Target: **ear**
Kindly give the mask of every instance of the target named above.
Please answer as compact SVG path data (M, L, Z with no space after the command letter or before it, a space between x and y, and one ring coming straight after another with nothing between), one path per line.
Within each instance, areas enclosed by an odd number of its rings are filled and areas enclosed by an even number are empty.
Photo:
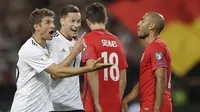
M40 25L38 24L34 24L33 26L36 31L38 31L40 29Z
M108 17L105 17L105 23L103 24L107 24L108 22Z
M63 19L61 16L60 21L61 26L64 26L64 17Z
M87 25L90 26L90 21L87 19L86 18Z
M150 30L153 30L155 28L155 24L150 24L149 27Z

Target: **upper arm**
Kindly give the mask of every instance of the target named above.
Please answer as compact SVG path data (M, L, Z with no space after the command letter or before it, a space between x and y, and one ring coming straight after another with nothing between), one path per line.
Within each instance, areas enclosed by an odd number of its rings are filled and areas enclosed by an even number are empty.
M168 68L167 63L167 55L164 47L158 44L155 44L151 46L150 51L151 61L152 67L152 71L154 71L161 68Z
M54 76L56 73L57 75L58 65L54 63L52 64L44 70Z
M119 63L118 67L119 65L119 70L123 70L127 68L128 66L126 58L124 54L123 48L121 48L121 58L119 59Z
M124 69L120 71L120 79L126 81L126 69Z
M119 52L118 50L119 54L118 52L119 57L118 61L119 59L118 67L119 65L119 70L123 70L127 68L128 66L125 54L123 45L122 44L120 41L121 40L118 40L119 50L118 48Z
M96 60L94 59L89 59L86 61L86 65L93 65L94 64ZM87 74L95 73L95 74L99 72L97 71L92 71L94 72L90 72Z
M159 68L154 71L154 72L157 79L160 78L164 78L165 79L167 75L167 69L165 68Z
M21 54L25 62L35 70L39 73L47 68L54 63L52 59L48 56L48 54L42 52L38 52L34 53L29 51L27 52L25 52Z

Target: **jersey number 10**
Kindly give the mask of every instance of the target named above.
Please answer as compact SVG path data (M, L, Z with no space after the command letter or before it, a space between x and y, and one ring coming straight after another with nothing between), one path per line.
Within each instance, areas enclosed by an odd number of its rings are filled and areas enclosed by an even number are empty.
M101 56L104 60L105 65L107 63L109 63L114 64L116 64L111 67L109 68L111 69L105 68L104 71L104 80L107 81L108 81L108 74L109 74L111 79L114 81L118 81L119 79L119 67L118 69L119 59L117 53L114 52L109 55L108 56L108 52L103 52L102 51ZM115 59L115 63L114 62Z

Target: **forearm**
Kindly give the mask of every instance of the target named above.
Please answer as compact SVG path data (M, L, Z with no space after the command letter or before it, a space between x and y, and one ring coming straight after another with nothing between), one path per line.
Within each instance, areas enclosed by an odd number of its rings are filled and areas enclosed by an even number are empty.
M120 81L120 96L122 100L126 86L126 82L121 80Z
M124 101L128 103L129 102L135 100L139 95L139 83L137 83L133 89L131 91L124 99Z
M68 77L76 76L77 75L86 73L90 71L91 69L90 68L86 66L86 67L75 68L73 67L66 67L58 68L57 73L57 77L61 78Z
M72 52L58 65L61 67L68 67L76 57L78 55L74 52Z
M163 103L165 90L166 84L165 85L166 82L164 76L163 78L157 79L156 80L156 88L155 92L156 90L155 97L154 109L156 109L160 110L162 103Z
M126 70L122 70L120 74L121 74L120 79L120 83L119 81L120 85L120 97L122 100L126 86L127 83L126 78Z
M88 73L88 81L89 85L92 95L94 105L97 104L99 104L99 84L98 71L94 71L96 72L92 72Z

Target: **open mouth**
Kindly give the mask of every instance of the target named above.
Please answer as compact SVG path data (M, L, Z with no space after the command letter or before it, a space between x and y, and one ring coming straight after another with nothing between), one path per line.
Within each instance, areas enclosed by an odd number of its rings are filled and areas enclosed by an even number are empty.
M53 30L48 33L51 34L52 34L56 31Z
M78 30L79 29L73 30L75 29L71 29L73 32L77 32Z
M77 31L78 33L78 28L76 27L71 27L70 30L76 33Z

